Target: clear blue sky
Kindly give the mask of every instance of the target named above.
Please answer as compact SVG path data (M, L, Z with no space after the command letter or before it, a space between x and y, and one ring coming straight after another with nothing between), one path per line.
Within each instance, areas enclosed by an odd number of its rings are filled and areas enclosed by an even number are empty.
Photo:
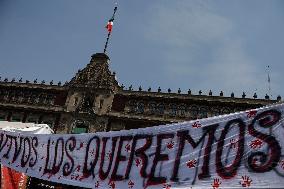
M217 0L213 1L205 0L181 0L177 1L167 0L145 0L141 1L121 0L118 4L118 9L107 55L111 58L111 69L116 72L118 81L129 87L131 83L137 90L140 84L146 90L150 85L154 90L160 86L165 92L170 87L174 92L180 87L184 93L190 88L196 94L201 89L205 95L211 89L215 95L219 94L220 90L224 90L225 96L229 96L233 90L238 97L244 90L250 98L255 91L262 99L268 91L268 87L266 67L270 65L271 89L273 99L279 94L284 97L283 79L284 63L284 0ZM0 75L3 77L32 80L36 78L40 80L68 81L74 76L78 69L85 67L93 53L102 52L107 34L105 27L107 20L111 17L115 1L87 0L0 0Z

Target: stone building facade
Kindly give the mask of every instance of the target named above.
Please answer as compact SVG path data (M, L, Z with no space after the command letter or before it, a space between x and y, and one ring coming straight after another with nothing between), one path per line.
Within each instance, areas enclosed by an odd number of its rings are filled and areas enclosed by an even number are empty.
M89 63L83 70L79 70L71 80L63 85L61 83L55 84L51 81L50 83L40 82L36 80L32 82L29 81L1 79L0 84L0 120L41 123L47 123L57 133L75 133L105 131L137 128L169 123L185 121L230 113L259 107L282 100L280 96L275 100L270 100L268 96L263 99L257 99L256 95L252 98L246 98L245 94L240 98L235 98L233 92L230 97L223 96L223 91L217 96L213 96L211 91L206 95L202 95L201 91L194 96L189 89L188 94L182 94L180 90L173 94L170 89L166 92L162 92L159 88L155 93L150 88L144 92L140 87L136 92L130 87L126 89L117 82L115 78L115 73L112 73L109 68L110 60L106 54L98 53L93 55Z
M225 97L222 92L217 96L213 96L210 90L208 95L202 95L201 91L196 95L191 94L190 89L186 94L182 94L180 90L173 94L170 89L166 92L162 92L160 88L154 92L149 88L145 92L140 87L136 92L130 87L126 89L117 82L115 78L115 73L112 73L109 68L110 61L108 55L101 53L93 54L89 64L83 70L79 70L71 80L63 85L61 83L55 84L51 81L50 83L38 82L37 80L31 81L0 79L0 120L23 122L46 123L57 133L78 133L130 129L191 120L235 112L255 108L281 101L280 95L276 100L270 100L268 96L263 99L257 99L256 93L253 98L246 98L244 93L241 98L236 98L233 93L229 97ZM29 180L29 188L64 188L65 186L33 178ZM79 188L69 186L69 188Z

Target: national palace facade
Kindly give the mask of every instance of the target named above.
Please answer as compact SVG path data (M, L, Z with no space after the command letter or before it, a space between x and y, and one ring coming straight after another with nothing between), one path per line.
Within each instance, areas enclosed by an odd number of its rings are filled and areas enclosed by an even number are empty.
M89 64L83 69L78 71L72 79L64 84L34 80L32 81L1 78L0 83L0 120L23 122L46 123L57 133L76 133L106 131L126 129L130 129L191 120L235 112L259 107L280 101L282 97L278 96L275 100L270 100L267 94L264 99L258 99L256 94L251 98L247 98L244 93L241 98L236 98L233 93L228 97L224 96L222 90L218 96L213 96L211 90L205 95L200 90L198 94L191 94L190 89L185 95L181 91L173 92L169 89L163 93L160 88L154 91L150 89L142 90L141 86L136 92L131 86L126 88L118 83L115 78L115 73L112 73L109 68L110 60L106 54L102 53L93 54Z
M46 123L53 129L55 133L78 133L132 129L157 125L186 121L235 112L259 107L280 101L282 97L278 96L275 100L270 100L267 94L264 99L258 99L255 93L252 98L246 98L245 93L239 99L232 93L229 97L225 97L222 90L217 97L213 95L211 89L205 96L200 90L198 94L192 94L190 90L185 94L179 89L176 93L169 90L163 93L160 88L154 91L150 88L144 90L140 87L136 92L131 86L126 89L123 85L119 85L114 73L109 70L110 59L105 53L97 53L92 56L89 64L83 69L78 71L72 79L64 84L34 80L30 81L19 79L8 80L0 77L0 120L20 122ZM31 177L28 188L64 188L66 186L37 179ZM79 188L77 187L67 186L70 188Z

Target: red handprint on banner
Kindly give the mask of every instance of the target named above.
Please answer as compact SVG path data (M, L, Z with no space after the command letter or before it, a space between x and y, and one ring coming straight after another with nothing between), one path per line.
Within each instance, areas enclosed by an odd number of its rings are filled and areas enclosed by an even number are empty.
M202 126L199 121L197 121L193 123L192 126L194 128L200 128Z
M114 181L111 181L109 184L109 188L114 189L115 189L116 186Z
M95 186L95 188L99 188L100 186L100 185L99 181L96 181Z
M248 112L247 113L247 117L250 118L255 117L257 113L257 111L256 110L252 110Z
M245 175L246 176L242 176L242 180L243 179L240 183L241 183L242 187L250 187L252 180L249 178L251 177L249 177Z
M106 154L108 159L110 159L112 155L110 150L107 154Z
M81 168L81 167L82 166L78 165L75 170L75 171L79 172Z
M80 175L76 175L75 178L75 180L78 180L80 177Z
M91 156L95 156L96 152L95 149L92 149L91 152Z
M84 142L81 142L80 144L80 148L82 148L84 146Z
M77 150L80 150L82 147L83 149L84 143L85 142L81 142L79 148L78 146Z
M172 141L167 143L167 147L168 149L172 149L173 148L175 143Z
M251 140L250 147L254 149L259 148L261 148L263 144L263 142L261 140L257 139L256 139L252 141Z
M193 160L189 160L186 165L187 165L188 168L192 168L196 166L197 161L194 159Z
M234 147L234 149L237 148L238 142L238 140L234 139L230 139L230 143L233 149Z
M131 179L128 183L128 188L133 188L134 187L134 183Z
M213 188L214 189L219 189L219 188L222 183L218 178L215 178L212 184L211 184Z
M139 167L142 165L142 160L140 158L136 158L135 160L135 164L138 168Z
M71 178L71 180L75 179L75 174L72 174L70 178Z
M163 186L164 189L170 189L171 185L166 183L164 183Z
M131 145L129 144L128 143L125 147L126 152L130 152L131 150Z
M284 169L284 159L282 159L279 163L282 169Z

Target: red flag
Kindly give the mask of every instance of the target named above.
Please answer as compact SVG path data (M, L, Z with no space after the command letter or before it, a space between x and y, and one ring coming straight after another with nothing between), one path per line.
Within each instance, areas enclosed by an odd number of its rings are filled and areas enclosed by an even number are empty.
M23 173L18 172L10 168L2 166L0 170L1 172L1 179L0 177L1 185L1 189L22 189L26 188L28 179L28 177Z

